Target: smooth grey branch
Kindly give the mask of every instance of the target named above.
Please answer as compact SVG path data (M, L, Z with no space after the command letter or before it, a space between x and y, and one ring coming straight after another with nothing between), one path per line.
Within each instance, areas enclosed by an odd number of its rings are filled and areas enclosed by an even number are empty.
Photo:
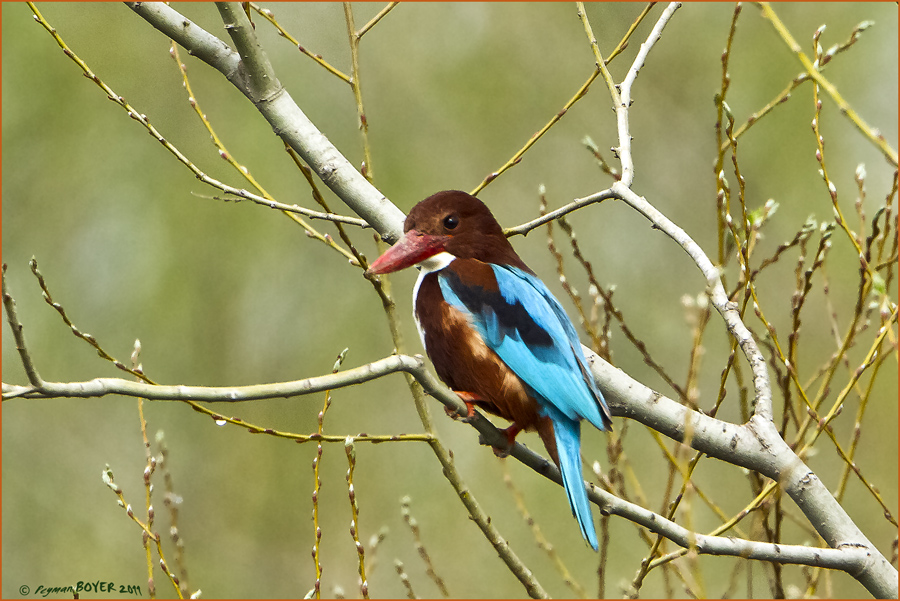
M796 564L840 570L855 575L864 570L870 558L867 549L852 546L836 549L821 548L804 545L786 545L746 540L733 537L713 536L695 533L648 510L627 502L607 493L613 500L606 508L610 514L621 516L641 525L687 549L694 549L700 554L739 557L785 564Z
M651 48L659 38L663 29L680 4L672 2L663 13L638 53L622 84L618 86L619 102L615 108L619 135L619 155L622 162L622 179L614 183L610 190L618 197L642 214L657 228L669 235L691 258L706 279L710 299L739 345L752 370L755 395L753 416L747 424L736 426L710 418L698 412L687 413L687 409L647 389L642 390L640 396L648 400L644 407L629 416L670 437L686 442L696 449L718 458L756 471L778 482L797 504L823 538L835 549L846 547L866 548L868 555L865 568L856 573L848 570L876 596L897 596L897 572L864 535L812 471L806 466L780 436L774 426L770 383L765 360L749 330L743 322L735 304L730 302L721 280L719 271L689 235L643 198L631 190L634 174L629 127L629 111L633 84ZM636 398L629 395L629 408L637 408ZM663 400L671 404L668 411L662 409ZM606 364L600 361L592 361L595 368ZM638 390L630 386L629 393L637 394ZM608 389L598 380L605 393Z
M255 35L255 30L239 4L224 2L216 2L226 30L235 45L241 60L240 60L236 74L240 78L241 86L250 100L256 104L280 93L283 87L276 77L275 72L266 54Z
M39 386L32 386L32 392L23 392L22 388L3 384L4 396L7 392L26 398L85 398L120 395L160 401L238 402L277 398L287 398L359 384L399 371L414 373L423 369L424 361L421 356L414 357L395 355L360 367L331 374L306 379L280 383L230 387L215 387L172 385L156 385L117 378L98 378L83 382L44 382Z

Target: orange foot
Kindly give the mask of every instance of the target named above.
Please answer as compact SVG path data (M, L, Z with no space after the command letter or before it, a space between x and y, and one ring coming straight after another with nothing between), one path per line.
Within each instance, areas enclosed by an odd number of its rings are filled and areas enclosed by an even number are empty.
M497 447L492 447L495 457L504 458L508 456L510 451L515 444L515 440L518 433L522 431L522 428L514 422L507 428L501 431L506 435L508 442L508 447L505 449L501 449Z
M466 415L462 417L462 421L466 423L474 417L475 403L482 400L480 397L472 393L461 391L454 391L461 399L464 403L467 409ZM454 419L458 419L462 416L455 410L445 406L445 411L447 415Z

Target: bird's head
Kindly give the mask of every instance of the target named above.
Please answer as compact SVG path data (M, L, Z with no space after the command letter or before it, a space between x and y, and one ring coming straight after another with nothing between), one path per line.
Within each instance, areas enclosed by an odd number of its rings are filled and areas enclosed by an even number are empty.
M369 273L376 274L390 273L428 260L442 253L450 255L444 265L454 258L476 259L485 262L513 265L527 269L508 242L500 225L482 201L464 192L452 190L436 193L417 204L409 213L404 223L404 236L370 266Z

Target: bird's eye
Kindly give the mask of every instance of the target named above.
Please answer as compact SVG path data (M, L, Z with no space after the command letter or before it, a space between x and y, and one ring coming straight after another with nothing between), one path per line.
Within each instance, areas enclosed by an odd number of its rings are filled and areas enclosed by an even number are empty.
M443 225L446 229L451 230L455 229L459 223L459 218L455 214L451 214L444 218Z

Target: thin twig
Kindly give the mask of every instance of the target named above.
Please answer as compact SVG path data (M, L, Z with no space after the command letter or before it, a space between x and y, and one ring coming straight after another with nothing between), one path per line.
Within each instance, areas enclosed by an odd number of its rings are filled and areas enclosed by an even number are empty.
M15 340L17 349L27 377L32 386L27 388L39 389L44 383L38 372L33 362L25 340L24 331L24 327L19 320L16 308L16 304L11 294L7 290L7 283L6 278L7 266L4 262L2 266L2 288L3 302L7 316L7 319Z
M872 128L862 120L833 85L820 72L819 65L811 62L767 1L759 4L765 18L769 20L778 34L797 57L811 78L815 80L828 94L837 105L841 113L847 116L860 132L877 146L894 167L898 165L898 152L888 144L883 134Z
M386 6L361 28L355 34L357 38L361 38L394 8L400 3L398 2L389 2Z
M251 2L250 6L274 26L280 35L296 46L299 51L313 60L328 71L340 79L349 84L351 78L339 70L323 59L321 55L311 52L302 45L278 23L273 12L269 9L260 7L255 3Z
M168 569L161 543L161 538L158 533L153 532L150 524L142 522L139 518L136 517L130 504L126 502L121 487L115 483L112 471L108 464L102 472L102 477L103 481L116 495L118 499L118 505L126 511L127 516L139 526L147 538L155 543L156 549L158 554L160 566L173 586L179 599L183 599L177 576Z

